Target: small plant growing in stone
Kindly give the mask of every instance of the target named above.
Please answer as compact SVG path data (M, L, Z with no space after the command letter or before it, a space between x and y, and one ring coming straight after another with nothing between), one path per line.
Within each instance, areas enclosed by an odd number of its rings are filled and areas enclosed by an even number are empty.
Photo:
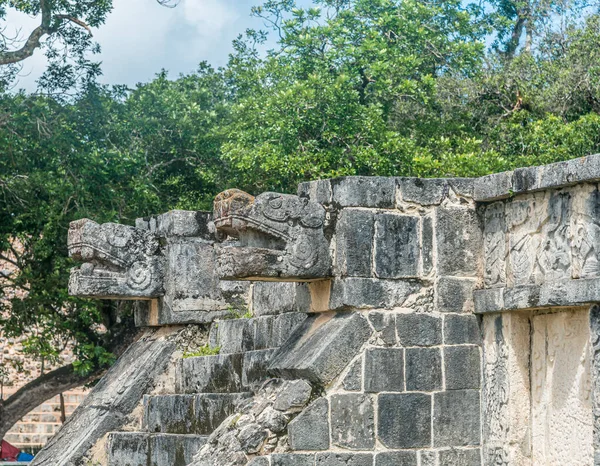
M197 350L192 352L187 351L183 353L183 358L185 359L193 357L210 356L219 354L220 350L220 346L212 347L208 344L202 347Z

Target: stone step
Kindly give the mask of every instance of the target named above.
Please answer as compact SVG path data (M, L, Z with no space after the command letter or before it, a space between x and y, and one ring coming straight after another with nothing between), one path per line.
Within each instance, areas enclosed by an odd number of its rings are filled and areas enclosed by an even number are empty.
M267 367L274 350L269 349L239 353L184 358L180 359L176 369L176 389L178 394L221 393L236 393L243 392L259 383L267 377Z
M206 442L208 437L196 435L157 434L142 432L114 432L109 434L107 444L108 466L185 466L191 462L195 454Z
M209 435L230 415L235 412L238 405L252 396L252 392L236 393L184 395L174 395L144 396L144 408L143 427L147 432L156 433L183 434Z
M252 318L216 321L211 327L210 336L210 346L219 348L221 354L230 354L251 351L276 348L282 345L292 333L308 316L304 313L286 313L279 315Z

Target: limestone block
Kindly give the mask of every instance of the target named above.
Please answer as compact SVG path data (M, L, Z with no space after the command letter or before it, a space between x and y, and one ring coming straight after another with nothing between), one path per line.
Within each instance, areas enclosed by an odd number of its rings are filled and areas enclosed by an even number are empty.
M271 457L271 466L314 466L315 462L315 455L305 454L272 454Z
M285 386L275 400L273 407L278 411L295 412L301 411L308 402L312 393L312 386L304 380L294 380L292 381L288 381Z
M400 348L368 348L365 354L365 392L397 392L404 391L404 350Z
M361 207L384 208L393 208L395 203L395 179L387 177L374 177L354 176L331 180L333 191L333 203L342 207Z
M442 344L442 322L439 317L423 314L400 314L396 316L396 323L399 343L403 346L434 346Z
M148 230L152 233L161 238L184 237L192 237L201 238L207 241L213 241L213 234L210 230L209 226L211 219L211 212L195 211L173 210L164 214L136 219L136 227Z
M478 220L474 209L461 207L438 207L436 213L437 219L436 234L438 275L447 276L476 276L480 259L480 253L482 246L482 235Z
M391 308L404 306L411 297L415 296L418 292L423 291L424 285L417 280L391 280L360 278L349 278L333 280L329 303L329 308L333 310L381 308Z
M422 217L421 236L421 247L422 269L422 274L425 276L429 275L433 269L433 256L434 244L433 246L434 237L433 220L432 216Z
M454 346L444 348L445 381L447 390L468 389L479 389L481 385L481 367L482 359L479 346Z
M440 312L453 312L457 313L466 312L472 312L474 308L473 293L477 283L476 279L445 277L439 277L437 284L437 307Z
M351 209L344 209L340 213L336 227L336 258L335 267L336 273L342 276L365 277L370 277L372 274L372 258L374 227L374 215L371 211Z
M294 450L303 450L308 451L327 450L329 447L329 404L326 398L319 398L310 405L288 425L289 446Z
M362 359L357 359L351 366L343 380L342 383L344 390L349 391L360 391L362 387L363 372L363 368Z
M107 446L108 462L108 466L147 466L149 458L149 434L145 433L127 432L115 432L110 434Z
M482 336L477 316L473 315L463 315L449 314L444 316L444 344L449 345L472 344L481 345L482 341Z
M267 378L270 361L275 350L270 349L265 350L251 351L243 354L242 383L244 387L252 387L258 384Z
M513 172L504 172L502 173L492 174L475 179L474 192L474 200L479 202L484 201L490 201L505 198L509 196L513 189L512 178L513 180Z
M206 443L206 437L194 435L155 434L150 436L149 440L150 456L149 466L161 466L165 465L180 466L187 466L192 460L197 451Z
M362 394L336 394L331 396L331 435L333 444L343 448L355 450L368 450L373 448L375 444L375 433L373 400L370 396Z
M258 456L253 458L247 463L247 466L270 466L270 458L268 457L262 456Z
M331 184L331 180L317 180L315 181L299 183L297 195L301 197L306 197L312 201L326 205L331 204L333 199L333 193Z
M374 253L375 273L380 278L407 278L419 276L420 248L419 234L420 222L418 217L398 215L394 214L380 213L375 216L375 230Z
M325 385L334 379L346 367L370 336L371 332L370 327L366 319L359 314L353 313L324 313L309 316L304 322L290 337L286 342L273 356L269 370L273 374L284 378L293 379L303 378L319 384Z
M396 328L395 315L388 312L376 312L370 312L368 316L369 321L378 334L378 343L387 346L392 346L396 344Z
M414 203L425 206L434 205L438 205L446 198L449 187L446 179L407 178L396 178L398 195L402 202Z
M417 453L414 451L397 451L393 452L381 452L376 455L375 460L375 466L417 466Z
M441 390L443 383L441 350L438 348L410 348L406 350L406 391L420 391L425 392L430 391Z
M319 453L316 457L316 466L373 466L373 457L371 454L359 453L350 454L348 453Z
M486 207L484 213L484 281L486 288L506 285L506 261L508 253L507 251L505 205L503 202L497 202Z
M420 393L399 393L397 394L379 394L378 399L378 438L382 444L391 449L405 449L431 447L431 410L432 402L431 395Z
M444 450L440 451L440 464L446 466L481 466L481 453L480 449L452 449L448 450Z
M422 450L420 451L419 452L419 458L420 466L437 466L438 462L438 455L436 451L432 451Z
M255 316L271 315L275 315L288 312L306 312L309 308L307 284L288 282L255 282L252 287L252 311Z
M477 446L481 443L480 402L480 390L453 390L434 394L434 402L433 435L435 447L459 446Z
M177 367L176 382L179 393L223 393L240 392L244 391L242 381L242 371L244 359L244 354L239 353L235 354L229 354L186 358L180 359Z

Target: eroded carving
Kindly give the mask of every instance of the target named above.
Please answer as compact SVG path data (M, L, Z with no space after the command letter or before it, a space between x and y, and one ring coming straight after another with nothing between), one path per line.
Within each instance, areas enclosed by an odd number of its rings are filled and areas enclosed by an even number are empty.
M506 226L504 208L504 203L499 202L487 207L485 213L484 247L485 255L485 261L484 278L486 287L500 286L506 283Z
M76 260L84 262L80 267L72 269L69 287L69 294L77 296L127 299L154 298L163 295L164 259L161 254L159 240L149 232L135 227L111 223L100 224L88 219L82 219L71 223L68 236L69 255Z
M221 278L228 279L263 279L304 280L319 279L329 276L331 265L329 246L324 234L325 210L321 205L298 196L268 192L254 197L240 190L232 189L219 194L214 200L214 222L218 233L223 239L227 236L237 238L238 244L223 246L218 253L218 265Z

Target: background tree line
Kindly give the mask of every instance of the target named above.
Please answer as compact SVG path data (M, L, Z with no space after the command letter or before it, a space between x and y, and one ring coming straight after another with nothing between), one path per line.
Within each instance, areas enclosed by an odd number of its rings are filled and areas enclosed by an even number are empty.
M66 238L69 222L83 217L131 224L134 218L173 209L210 209L213 195L232 186L256 193L268 190L294 192L299 181L347 175L415 176L428 177L478 176L523 166L549 163L598 152L600 144L600 18L597 5L574 0L492 0L475 3L457 0L315 0L312 8L297 8L292 0L268 0L251 12L264 20L266 31L247 31L236 40L227 66L216 69L203 62L194 73L171 80L164 71L152 81L133 88L100 86L96 80L101 70L93 60L94 45L86 31L91 26L100 26L112 5L111 1L44 0L0 1L0 19L8 6L40 16L41 29L24 50L11 48L10 41L0 41L0 62L5 90L14 82L17 64L38 47L45 50L51 61L35 95L5 91L0 94L0 258L12 263L18 271L0 279L0 324L5 335L16 336L35 328L26 348L34 355L53 362L66 341L74 345L77 361L37 380L0 405L0 437L22 415L50 396L98 377L135 335L127 308L111 303L77 299L67 296L68 269L74 265L67 257ZM270 34L278 39L276 47L265 53L258 52ZM66 51L69 60L60 60L58 50Z

